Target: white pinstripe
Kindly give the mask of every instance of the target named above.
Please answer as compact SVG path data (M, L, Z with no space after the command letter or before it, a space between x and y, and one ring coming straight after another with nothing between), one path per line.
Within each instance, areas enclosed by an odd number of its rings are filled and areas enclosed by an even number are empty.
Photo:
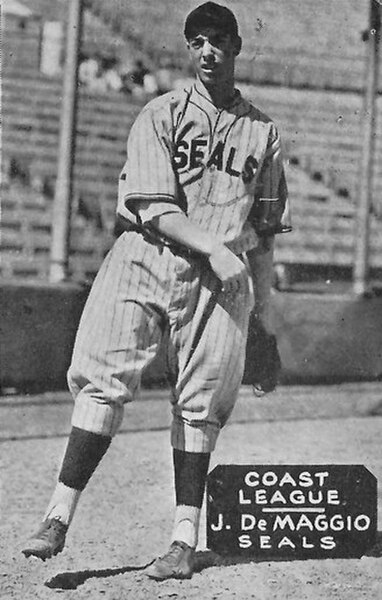
M69 386L76 399L72 422L77 427L105 435L114 435L122 419L124 403L133 399L138 389L142 371L154 357L163 334L160 325L162 319L169 319L171 347L176 349L179 371L174 391L172 441L175 447L199 452L213 449L219 431L231 412L242 377L248 318L254 300L248 288L233 301L216 292L218 282L216 276L204 268L202 261L175 256L166 247L161 253L157 246L148 244L139 234L132 232L121 235L95 281L79 327L71 366L68 374ZM202 323L201 337L195 341L198 327ZM118 330L111 336L114 323L118 323ZM211 314L205 319L205 308L211 309ZM99 302L99 294L103 294L104 303ZM114 290L108 286L114 282Z
M219 431L228 419L235 403L243 372L249 313L253 305L253 289L249 286L233 299L222 294L216 276L202 259L180 257L159 243L149 242L136 232L128 232L119 238L99 271L81 319L68 378L70 388L75 398L72 425L97 433L114 436L122 420L124 403L133 400L139 389L142 372L155 356L162 339L164 322L169 329L169 348L174 382L172 443L175 448L207 453L214 448ZM275 206L281 221L287 192L284 180L279 138L272 121L239 96L227 110L217 110L198 88L194 87L186 92L168 94L149 103L133 126L127 145L127 161L121 174L118 208L121 215L137 224L133 203L141 199L172 203L186 212L190 219L240 253L256 246L258 239L250 218L254 199L271 200L267 205Z
M156 198L180 204L179 187L183 190L186 202L185 210L191 220L205 228L232 247L240 247L240 252L249 250L257 245L257 236L252 228L250 236L247 220L255 198L259 197L276 199L278 219L283 222L289 217L283 214L287 196L287 188L279 189L283 168L279 136L275 126L269 118L239 96L227 110L218 110L196 85L188 90L167 94L149 103L140 114L129 135L127 160L122 172L124 179L120 180L118 210L122 216L135 222L137 217L130 210L135 200ZM253 169L253 177L245 182L242 175L248 156L253 157L259 165ZM223 144L222 169L208 163L219 143ZM192 163L190 146L199 141L208 145L202 147L203 157ZM235 151L232 168L241 176L231 176L227 171L231 151ZM179 165L179 150L189 157L183 166ZM189 150L184 150L185 143Z

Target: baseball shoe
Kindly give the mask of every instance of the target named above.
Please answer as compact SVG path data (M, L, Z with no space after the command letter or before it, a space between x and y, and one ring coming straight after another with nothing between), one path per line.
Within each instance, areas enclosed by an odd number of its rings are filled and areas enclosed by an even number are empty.
M195 550L184 542L180 541L174 541L171 545L168 552L164 555L156 559L153 564L146 568L145 572L148 577L157 580L163 580L171 578L182 579L191 578L194 571L194 560Z
M46 559L56 555L63 550L65 543L65 538L68 526L57 519L47 519L41 523L41 525L37 532L30 538L21 551L26 557L35 556L45 561Z

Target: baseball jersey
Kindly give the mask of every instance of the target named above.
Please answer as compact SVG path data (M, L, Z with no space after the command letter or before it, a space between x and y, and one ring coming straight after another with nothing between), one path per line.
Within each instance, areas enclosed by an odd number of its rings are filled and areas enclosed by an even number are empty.
M236 253L244 252L257 246L259 233L277 233L290 230L287 192L278 131L272 121L249 102L236 89L232 104L220 109L211 102L202 84L197 82L185 90L171 92L153 100L144 107L131 129L127 145L127 159L120 176L117 213L136 226L142 226L142 220L136 209L138 200L154 201L150 216L171 210L184 212L192 222L214 235Z

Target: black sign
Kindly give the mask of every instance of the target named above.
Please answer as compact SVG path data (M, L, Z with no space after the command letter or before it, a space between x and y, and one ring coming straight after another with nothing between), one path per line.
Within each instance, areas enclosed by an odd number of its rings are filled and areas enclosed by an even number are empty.
M311 465L307 466L289 465L219 465L209 474L207 484L207 547L219 554L241 554L265 558L336 558L361 557L375 542L377 527L377 480L363 465Z

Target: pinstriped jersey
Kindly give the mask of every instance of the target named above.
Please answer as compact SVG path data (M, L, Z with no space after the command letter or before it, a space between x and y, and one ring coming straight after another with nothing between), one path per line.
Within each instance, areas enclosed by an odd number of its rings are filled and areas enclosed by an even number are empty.
M287 193L278 132L273 122L264 114L243 98L238 89L230 106L218 108L211 102L202 84L197 82L188 89L168 93L149 102L139 115L132 128L127 142L127 159L120 175L118 205L118 213L135 224L139 224L139 216L135 210L136 202L142 200L170 203L187 214L190 220L217 237L237 253L251 249L257 245L258 233L271 232L275 233L290 230Z

